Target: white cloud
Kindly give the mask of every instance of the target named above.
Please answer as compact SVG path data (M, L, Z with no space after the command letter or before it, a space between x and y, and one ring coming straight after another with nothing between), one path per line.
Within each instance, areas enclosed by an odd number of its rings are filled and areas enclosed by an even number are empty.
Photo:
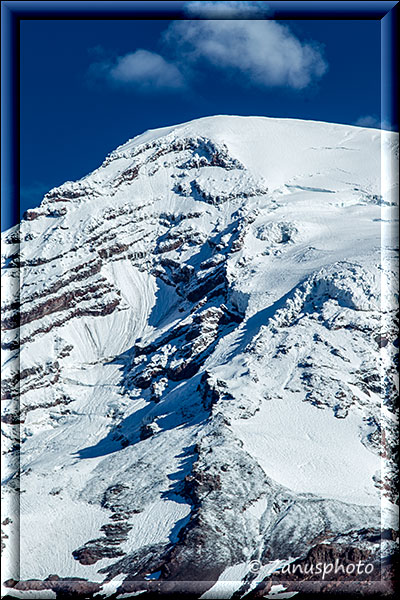
M101 58L90 67L90 77L108 81L112 85L129 87L137 91L152 92L160 90L179 91L196 85L200 74L210 68L218 71L225 77L235 77L238 83L266 88L280 86L302 90L326 72L327 66L319 46L312 42L302 43L287 26L267 18L268 6L265 2L223 1L215 2L207 0L201 2L195 1L185 4L185 10L189 18L172 22L162 37L166 57L141 48L112 60Z
M327 65L317 44L300 42L286 26L271 20L210 20L190 20L176 21L171 24L164 36L169 48L175 52L176 60L187 73L193 72L197 66L208 64L229 74L239 74L242 81L262 87L282 86L303 89L326 72Z
M115 85L132 87L138 91L145 92L160 90L179 90L185 87L184 79L178 67L174 64L167 61L159 54L142 49L138 49L134 52L130 53L118 57L112 61L109 60L93 64L91 71L93 75L98 78L104 78Z
M271 13L267 3L263 1L243 1L239 0L213 1L200 0L186 3L184 6L185 11L190 17L213 18L260 18Z

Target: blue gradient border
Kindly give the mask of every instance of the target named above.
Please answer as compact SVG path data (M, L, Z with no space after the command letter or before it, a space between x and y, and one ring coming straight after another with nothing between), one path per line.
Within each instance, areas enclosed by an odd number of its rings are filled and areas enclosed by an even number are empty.
M20 21L24 19L34 20L49 19L185 19L189 18L184 9L184 2L148 1L108 1L63 1L25 1L2 1L1 8L1 206L2 230L7 229L10 223L19 222L20 202L19 190L20 174L20 104L19 65ZM305 2L295 1L277 2L270 0L268 18L281 19L347 19L368 19L381 21L381 122L398 127L398 61L396 52L399 32L399 2L376 1L311 1ZM190 592L190 582L181 582L185 588L178 592ZM18 282L16 277L15 300L19 296ZM16 505L14 513L19 514L19 509ZM300 593L299 599L305 596Z

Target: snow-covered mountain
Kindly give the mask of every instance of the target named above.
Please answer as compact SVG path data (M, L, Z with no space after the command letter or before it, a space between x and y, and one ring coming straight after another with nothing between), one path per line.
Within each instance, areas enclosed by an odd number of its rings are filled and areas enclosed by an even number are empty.
M192 591L203 598L253 597L269 591L278 566L307 563L321 556L374 563L373 582L391 575L387 560L395 547L395 357L398 350L395 321L395 241L393 232L396 192L393 162L398 154L398 134L318 122L248 117L217 116L143 133L111 153L97 170L77 182L69 182L47 193L38 209L28 210L22 223L3 235L3 337L4 543L6 591L10 596L52 598L72 589L75 597L131 597L140 590Z

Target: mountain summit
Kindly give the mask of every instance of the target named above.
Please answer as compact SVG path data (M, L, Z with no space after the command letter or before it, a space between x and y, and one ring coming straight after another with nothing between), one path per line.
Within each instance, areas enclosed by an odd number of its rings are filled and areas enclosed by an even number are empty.
M78 597L113 597L145 590L190 591L204 598L254 597L269 591L271 578L291 579L279 572L285 566L340 560L344 566L360 561L373 564L373 574L353 577L378 582L389 573L394 544L395 462L395 357L397 349L392 283L395 271L390 226L395 191L391 181L382 176L381 158L398 155L398 134L343 125L261 117L216 116L144 133L114 150L97 170L77 182L68 182L46 194L38 208L28 210L21 223L3 235L3 415L5 471L4 553L9 563L5 590L62 596L70 590Z

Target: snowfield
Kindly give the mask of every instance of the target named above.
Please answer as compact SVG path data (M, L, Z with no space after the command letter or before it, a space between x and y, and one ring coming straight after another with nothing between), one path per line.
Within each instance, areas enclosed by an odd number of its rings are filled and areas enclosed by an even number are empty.
M269 598L292 597L294 588L272 582L280 566L333 553L346 561L352 552L379 567L382 580L390 581L390 563L380 561L392 554L396 537L396 355L396 219L398 134L330 123L258 117L216 116L146 132L114 150L92 174L49 191L38 208L28 210L20 224L2 235L3 393L3 518L5 570L2 580L6 595L24 598L60 597L66 589L84 597L125 598L155 590L190 591L203 598L252 597L256 589Z

